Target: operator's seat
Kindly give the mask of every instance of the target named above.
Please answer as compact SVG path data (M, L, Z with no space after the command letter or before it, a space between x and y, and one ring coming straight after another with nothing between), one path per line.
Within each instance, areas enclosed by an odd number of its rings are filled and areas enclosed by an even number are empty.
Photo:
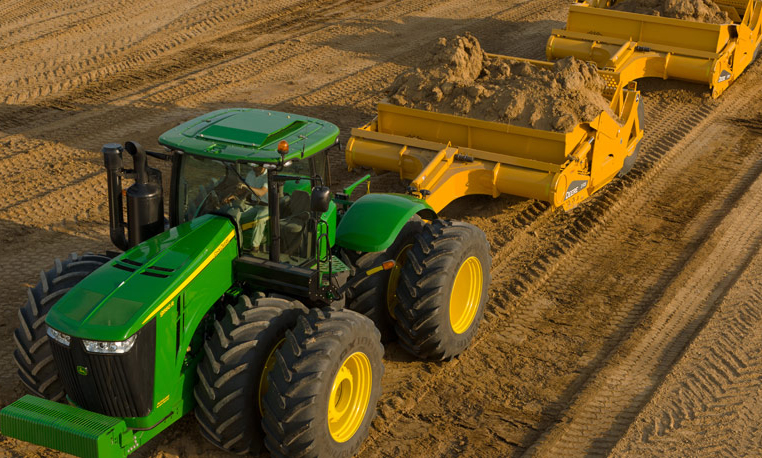
M283 253L304 257L308 256L307 247L309 243L309 236L305 232L306 226L310 216L311 197L309 193L301 190L294 190L288 200L288 216L281 220L281 229L282 235L281 249Z

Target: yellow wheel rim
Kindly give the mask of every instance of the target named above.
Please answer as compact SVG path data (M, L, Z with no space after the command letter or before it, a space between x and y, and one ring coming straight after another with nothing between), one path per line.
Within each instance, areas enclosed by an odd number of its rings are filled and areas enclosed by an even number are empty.
M481 264L477 257L473 256L465 260L456 274L450 298L449 316L452 329L457 334L461 334L467 330L473 322L479 307L482 293L482 284L483 280Z
M413 244L409 244L402 248L395 259L395 265L390 271L386 294L388 311L393 318L395 317L394 310L398 302L398 300L396 292L402 269L406 263L407 255L408 251L412 248Z
M372 388L372 371L370 362L367 356L361 352L355 352L345 359L336 375L332 386L329 400L327 416L329 430L332 437L336 442L342 443L347 441L356 433L363 421L367 410Z
M284 337L273 347L269 354L260 377L258 393L259 393L258 400L258 404L261 415L264 415L263 402L264 397L268 389L268 384L267 377L274 367L276 360L276 351L282 347L285 341Z

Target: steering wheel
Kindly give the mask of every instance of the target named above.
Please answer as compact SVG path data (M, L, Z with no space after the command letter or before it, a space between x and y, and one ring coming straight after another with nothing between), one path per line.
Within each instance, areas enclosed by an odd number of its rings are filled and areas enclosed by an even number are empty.
M249 193L251 194L246 197L247 202L253 205L256 205L267 206L267 203L262 200L262 198L255 193ZM252 196L257 199L255 201L252 200Z
M207 200L213 195L217 196L216 195L215 189L213 187L210 191L209 190L199 204L194 213L192 219L194 219L199 216L201 210L206 206ZM219 200L218 196L217 199Z

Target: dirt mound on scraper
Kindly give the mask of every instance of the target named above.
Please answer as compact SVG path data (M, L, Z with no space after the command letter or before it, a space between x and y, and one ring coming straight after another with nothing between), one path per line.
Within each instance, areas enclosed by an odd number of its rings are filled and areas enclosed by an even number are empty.
M623 11L656 16L660 16L697 22L717 24L726 24L732 22L726 12L721 10L718 5L710 0L626 0L613 6L612 9Z
M590 122L603 111L611 112L608 101L601 94L606 82L597 74L595 66L573 58L566 58L555 62L551 70L525 62L507 60L489 57L482 49L477 39L467 33L452 39L441 38L420 67L399 76L388 90L390 102L402 106L546 130L569 132L580 122Z

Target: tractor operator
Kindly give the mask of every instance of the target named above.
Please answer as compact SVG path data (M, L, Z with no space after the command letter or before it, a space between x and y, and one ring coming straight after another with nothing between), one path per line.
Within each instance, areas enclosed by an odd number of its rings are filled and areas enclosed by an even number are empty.
M256 166L245 176L245 183L238 183L233 193L223 200L223 204L229 205L242 231L253 229L251 245L247 248L253 252L258 252L262 250L262 245L269 215L268 208L268 194L267 171L263 166ZM252 196L250 190L254 192Z

